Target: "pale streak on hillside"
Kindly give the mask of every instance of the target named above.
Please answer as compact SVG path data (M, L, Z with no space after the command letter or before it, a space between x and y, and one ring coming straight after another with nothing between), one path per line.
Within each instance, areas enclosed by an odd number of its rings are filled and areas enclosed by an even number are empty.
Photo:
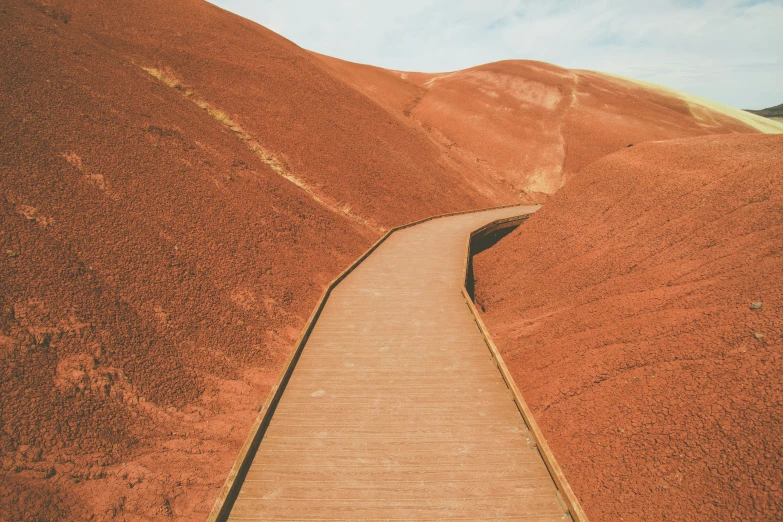
M598 72L567 69L546 63L524 60L511 60L486 64L460 71L434 74L388 70L314 54L345 81L429 138L440 150L443 160L465 174L468 181L487 180L505 187L524 202L543 202L565 185L570 176L605 155L639 143L714 134L763 132L776 133L783 131L777 122L677 91Z
M680 98L688 104L694 117L702 122L710 119L709 110L717 112L742 122L765 134L783 134L783 122L776 121L733 107L671 88L642 80L635 79L609 73L591 71L591 72L638 85L651 90L665 93Z
M385 228L352 212L347 204L341 206L328 203L321 197L306 183L292 174L285 165L240 126L229 117L227 113L204 100L195 97L193 90L185 88L182 84L173 74L160 69L149 67L140 67L146 72L169 87L181 92L184 96L206 112L213 118L233 132L265 164L282 177L299 188L320 205L337 214L345 216L361 225L379 232L384 232Z

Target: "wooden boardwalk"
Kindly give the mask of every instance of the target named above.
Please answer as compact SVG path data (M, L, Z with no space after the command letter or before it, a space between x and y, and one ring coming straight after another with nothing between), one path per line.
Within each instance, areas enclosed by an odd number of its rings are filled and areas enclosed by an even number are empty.
M537 207L515 207L440 218L395 232L332 291L278 404L231 510L229 520L505 520L548 521L570 519L558 496L556 487L498 370L461 292L466 244L470 232L494 220L532 212Z

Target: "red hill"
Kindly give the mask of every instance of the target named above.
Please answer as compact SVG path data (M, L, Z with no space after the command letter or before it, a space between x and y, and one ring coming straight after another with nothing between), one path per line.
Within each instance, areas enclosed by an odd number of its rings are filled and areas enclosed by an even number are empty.
M639 145L606 157L586 167L521 228L475 259L477 301L484 307L486 322L591 520L772 520L783 511L781 454L783 426L782 338L783 252L783 136L714 136Z
M570 70L544 63L528 61L510 61L494 63L446 74L402 73L321 57L350 83L421 130L439 145L444 154L481 177L506 186L524 200L543 202L566 182L570 175L604 155L640 142L716 134L759 132L783 132L783 126L744 112L657 86L594 72Z

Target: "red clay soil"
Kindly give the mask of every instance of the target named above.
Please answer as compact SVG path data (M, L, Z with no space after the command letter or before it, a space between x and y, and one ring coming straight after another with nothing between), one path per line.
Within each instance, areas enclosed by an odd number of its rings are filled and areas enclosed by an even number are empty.
M757 132L744 123L706 108L697 119L686 101L673 95L595 72L571 70L545 63L530 61L504 61L446 74L401 73L319 56L349 83L417 127L441 147L445 156L479 176L507 186L525 201L542 202L559 189L570 175L604 155L640 142L736 132Z
M280 36L256 24L198 0L171 3L148 0L93 2L74 1L62 4L72 15L69 24L122 57L125 64L164 70L199 98L222 110L282 163L287 171L313 188L320 197L384 228L405 223L410 216L423 217L445 209L473 208L517 201L503 189L481 180L466 181L441 155L441 151L427 139L338 78L319 59Z
M438 213L514 202L511 196L490 187L482 194L442 161L435 146L362 95L322 71L320 61L271 32L202 2L78 2L44 6L13 0L0 8L0 57L0 300L0 520L205 519L277 372L326 284L390 226ZM164 72L159 80L141 67ZM166 84L171 75L182 84Z
M451 94L449 79L440 75L421 103L408 105L434 76L412 74L371 97L332 64L255 24L197 0L30 1L8 0L0 6L0 108L0 492L0 520L106 520L201 519L208 513L257 411L325 285L389 227L434 214L518 202L519 180L527 177L508 166L527 157L481 137L482 120L453 132L477 147L455 146L431 124L448 118L436 110L437 97L475 97L470 83ZM634 141L745 128L734 124L709 129L668 107L635 119L606 142L600 133L573 143L583 161ZM539 123L517 127L502 120L492 136L511 133L500 142L526 143L540 132L560 144L546 117ZM521 63L486 66L508 84L508 70L523 75L548 66ZM486 102L455 102L462 119ZM567 84L570 73L546 72ZM378 78L400 78L398 73L378 71Z
M591 520L781 520L783 516L783 190L783 135L706 137L644 144L611 155L586 167L524 225L474 260L477 297L489 329Z

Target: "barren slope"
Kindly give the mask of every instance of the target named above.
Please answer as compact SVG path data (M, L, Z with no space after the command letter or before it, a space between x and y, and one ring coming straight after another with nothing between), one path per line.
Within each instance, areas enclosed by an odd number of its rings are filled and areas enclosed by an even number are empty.
M658 86L594 72L570 70L544 63L529 61L508 61L489 64L447 74L427 74L395 72L319 56L347 81L424 132L456 162L477 171L483 178L506 184L525 200L542 201L559 189L568 177L596 159L632 144L648 141L737 132L783 132L783 126L760 117Z
M593 520L779 520L783 514L783 379L783 248L783 135L705 137L639 145L604 158L583 169L528 222L475 260L476 292L490 330L586 510Z
M278 369L325 284L380 235L382 229L432 214L507 203L514 199L486 183L477 188L442 160L437 147L374 102L325 72L320 61L273 33L202 2L67 2L45 5L13 0L0 8L2 70L0 74L0 449L0 520L31 520L205 518Z
M99 2L100 8L84 2L71 2L64 8L73 14L69 23L138 66L161 71L181 85L179 93L193 92L192 101L202 100L225 113L283 169L322 198L327 205L378 225L381 229L404 222L408 215L425 216L437 210L480 206L498 202L516 202L500 188L473 179L467 180L443 159L438 149L374 102L333 76L320 60L280 36L256 24L198 0L170 4L146 0Z

